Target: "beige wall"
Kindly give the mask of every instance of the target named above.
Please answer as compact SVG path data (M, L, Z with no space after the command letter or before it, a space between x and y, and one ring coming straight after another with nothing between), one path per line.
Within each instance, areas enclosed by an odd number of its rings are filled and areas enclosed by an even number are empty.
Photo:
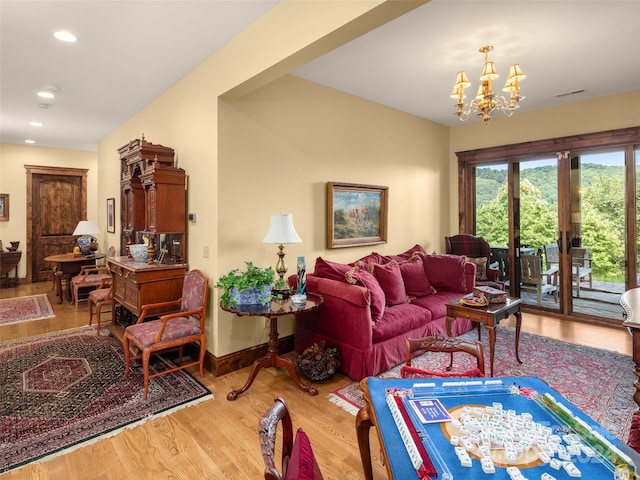
M497 113L488 126L478 122L457 126L450 129L450 167L452 172L457 172L457 152L537 140L640 126L640 90L524 113L517 112L509 119ZM450 177L450 233L458 233L458 195L457 174Z
M103 246L106 229L106 202L98 202L97 156L95 152L91 152L18 145L5 143L0 143L0 193L10 194L10 220L6 222L0 222L0 237L5 247L9 245L9 241L20 240L20 250L24 252L19 267L19 277L25 277L27 269L26 246L27 217L26 219L27 204L26 193L27 193L25 165L32 165L88 169L87 180L87 218L96 221L103 234L96 236Z
M246 256L244 251L230 254L219 241L219 231L229 226L218 218L218 212L233 209L235 200L251 193L240 179L219 177L218 164L221 160L218 142L218 98L226 95L227 101L235 100L317 56L424 3L420 1L363 0L358 2L281 2L222 49L99 143L98 152L101 197L113 196L119 185L119 173L117 148L143 133L148 141L172 147L176 150L178 165L188 173L188 212L197 214L197 222L188 224L188 256L190 268L198 268L208 275L212 283L231 267L242 266ZM234 320L230 315L220 315L216 292L211 298L207 327L208 351L220 356L250 345L266 342L267 334L262 321L255 319ZM268 224L268 217L256 212L256 217L236 218L232 221L239 231L234 242L256 245L254 238L261 239ZM254 261L260 265L268 265L276 255L271 254L267 263L266 247L263 261ZM218 185L223 185L233 192L232 196L222 194ZM204 259L203 250L205 246L209 247L209 257ZM263 179L265 185L271 184L271 177ZM118 232L107 240L116 242ZM233 156L225 161L234 162ZM244 173L254 171L253 167Z
M292 213L295 227L304 243L285 245L289 273L295 273L296 256L305 256L311 272L317 255L346 263L374 251L392 254L405 250L418 243L429 249L440 250L443 227L447 223L448 206L439 199L448 197L448 129L440 125L291 76L287 76L240 100L221 103L219 135L219 268L224 272L250 261L260 266L275 266L277 246L262 243L272 213ZM389 186L389 235L388 244L326 250L326 183L330 181ZM246 318L233 321L232 317L222 314L219 331L223 351L234 351L266 341L265 320ZM280 335L292 333L291 323L279 322Z

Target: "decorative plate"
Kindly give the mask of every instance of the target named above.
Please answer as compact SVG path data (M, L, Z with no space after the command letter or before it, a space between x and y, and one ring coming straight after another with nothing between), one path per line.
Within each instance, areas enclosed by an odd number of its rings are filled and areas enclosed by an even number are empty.
M478 297L471 295L460 298L460 303L467 306L478 307L483 307L489 304L488 300L483 296Z

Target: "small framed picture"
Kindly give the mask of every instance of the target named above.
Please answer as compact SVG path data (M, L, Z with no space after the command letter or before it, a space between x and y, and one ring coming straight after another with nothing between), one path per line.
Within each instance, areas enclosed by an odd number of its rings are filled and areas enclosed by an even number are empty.
M327 187L327 248L337 248L386 243L387 235L388 187L345 183L328 182Z
M9 221L9 194L0 194L0 221Z
M107 233L115 233L115 198L107 198Z

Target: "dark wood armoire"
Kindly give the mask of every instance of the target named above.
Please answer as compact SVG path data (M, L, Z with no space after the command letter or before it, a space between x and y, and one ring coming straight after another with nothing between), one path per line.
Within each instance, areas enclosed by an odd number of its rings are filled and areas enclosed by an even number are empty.
M143 138L133 140L118 149L121 163L121 186L122 204L121 255L128 254L127 245L134 243L141 243L148 238L151 258L155 258L165 264L184 263L186 258L186 175L184 170L174 166L175 151L171 148L150 143Z

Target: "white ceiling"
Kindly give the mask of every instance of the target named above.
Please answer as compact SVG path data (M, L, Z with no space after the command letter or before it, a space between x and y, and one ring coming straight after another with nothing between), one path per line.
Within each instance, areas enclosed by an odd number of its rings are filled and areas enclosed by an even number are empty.
M465 69L472 82L467 97L474 95L484 59L477 49L488 44L495 46L490 56L501 75L499 86L505 81L509 65L517 62L528 76L521 85L525 97L520 112L640 89L640 58L637 28L640 22L640 0L609 1L543 0L532 1L434 0L293 72L302 77L448 126L460 123L453 114L454 101L449 98L457 70ZM0 141L20 144L30 137L41 146L94 150L98 141L137 112L276 4L271 0L122 1L118 0L48 1L0 0ZM48 109L38 108L41 101L34 93L50 85L60 90ZM51 36L58 28L71 30L80 38L76 44L62 44ZM29 127L31 120L43 121L44 127ZM585 89L584 93L555 97L559 94Z

